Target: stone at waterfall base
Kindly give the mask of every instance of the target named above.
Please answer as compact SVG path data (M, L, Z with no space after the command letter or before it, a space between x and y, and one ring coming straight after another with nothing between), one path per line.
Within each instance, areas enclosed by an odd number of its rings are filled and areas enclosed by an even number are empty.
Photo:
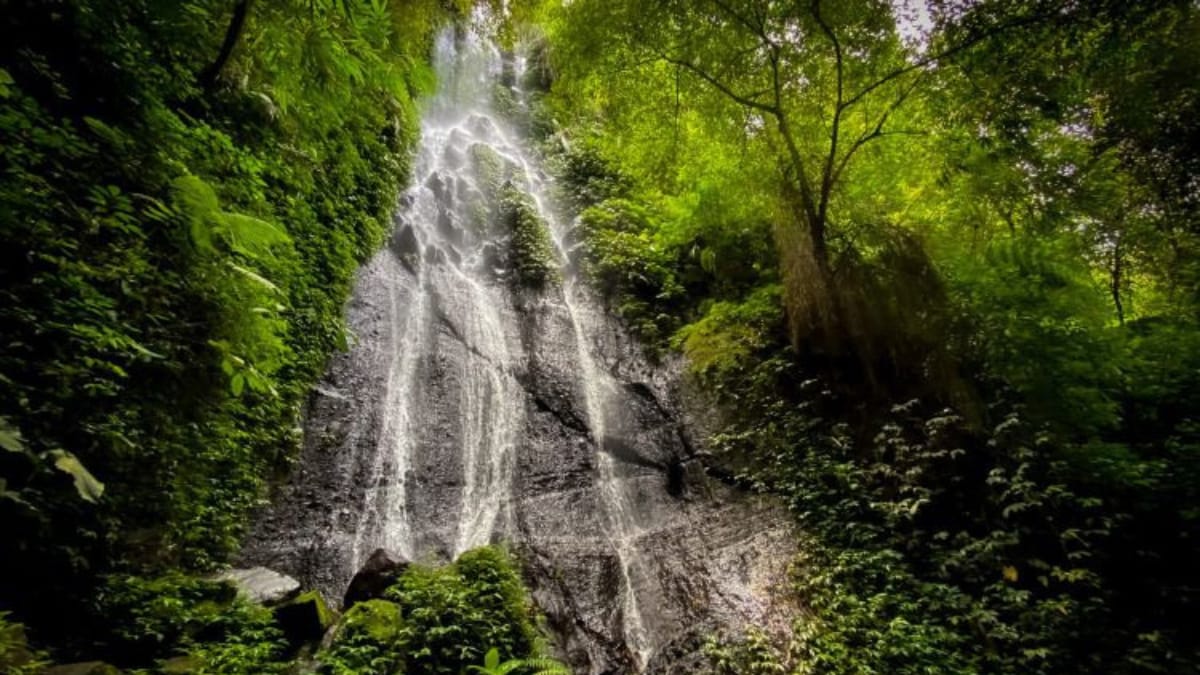
M278 604L296 596L301 587L300 583L291 577L263 567L255 567L246 569L232 569L218 574L215 578L220 581L228 581L236 587L240 595L252 602L268 606Z
M334 616L320 592L313 590L304 593L288 603L278 606L273 610L274 618L290 644L296 646L319 641L334 622Z
M380 548L375 550L351 580L343 599L342 610L347 610L358 603L373 599L382 598L384 593L411 564L407 559L386 549Z
M108 663L97 661L91 661L69 664L52 666L41 672L45 675L120 675L120 670Z

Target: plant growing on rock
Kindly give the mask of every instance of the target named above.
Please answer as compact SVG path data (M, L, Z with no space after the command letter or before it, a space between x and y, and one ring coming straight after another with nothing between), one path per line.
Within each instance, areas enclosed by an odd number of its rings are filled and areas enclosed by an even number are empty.
M518 285L529 288L540 289L560 279L554 249L546 223L540 216L532 199L509 186L504 192L501 204L501 217L503 230L508 234L511 262L516 271L515 278Z

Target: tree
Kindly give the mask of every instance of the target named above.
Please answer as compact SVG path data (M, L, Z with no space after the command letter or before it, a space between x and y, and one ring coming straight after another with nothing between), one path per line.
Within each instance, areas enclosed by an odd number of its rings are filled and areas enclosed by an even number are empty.
M1036 7L923 52L901 41L890 3L878 0L830 3L821 1L785 3L774 0L670 0L654 3L589 1L573 3L569 8L588 29L623 36L633 57L666 63L749 112L745 133L765 136L778 167L784 215L777 224L776 233L793 342L830 354L853 349L851 336L870 332L850 325L862 312L845 306L856 289L845 289L847 274L839 275L835 245L847 250L853 245L838 241L839 194L856 158L869 144L889 136L924 135L924 128L905 124L905 105L944 61L998 34L1043 18ZM921 255L919 247L905 245L905 254Z
M252 0L240 0L235 6L218 55L214 62L201 73L199 80L204 89L211 89L216 83L225 65L231 56L243 31Z

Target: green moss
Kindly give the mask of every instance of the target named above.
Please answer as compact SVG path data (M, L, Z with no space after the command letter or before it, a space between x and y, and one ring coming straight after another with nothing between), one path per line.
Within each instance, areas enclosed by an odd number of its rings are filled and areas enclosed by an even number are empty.
M489 201L497 199L501 196L505 181L510 177L511 173L504 159L492 148L482 143L476 143L471 146L468 151L472 162L472 166L480 188Z
M364 633L373 640L382 643L394 642L399 639L401 618L399 606L384 600L376 599L357 604L348 612L343 625L346 631Z
M505 192L501 204L502 224L509 237L510 259L515 271L515 282L522 287L540 289L561 279L546 221L541 218L531 198L510 187Z
M323 671L335 675L354 675L365 672L380 673L402 672L403 668L403 623L399 606L385 600L375 599L356 604L346 614L338 626L332 645L318 656Z
M332 625L335 617L327 602L320 592L315 590L311 590L301 594L289 604L311 604L316 610L316 614L319 622L322 627L326 628Z

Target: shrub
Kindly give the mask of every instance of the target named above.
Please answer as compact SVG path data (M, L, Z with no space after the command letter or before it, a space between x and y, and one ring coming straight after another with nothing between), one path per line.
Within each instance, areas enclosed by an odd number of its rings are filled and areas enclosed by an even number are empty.
M438 675L457 675L471 664L482 663L487 649L496 648L505 658L522 657L535 653L538 647L538 634L534 622L534 613L512 560L502 550L486 547L463 553L455 563L438 569L416 566L409 568L387 592L386 597L399 606L402 625L400 640L404 647L407 666L411 671Z

